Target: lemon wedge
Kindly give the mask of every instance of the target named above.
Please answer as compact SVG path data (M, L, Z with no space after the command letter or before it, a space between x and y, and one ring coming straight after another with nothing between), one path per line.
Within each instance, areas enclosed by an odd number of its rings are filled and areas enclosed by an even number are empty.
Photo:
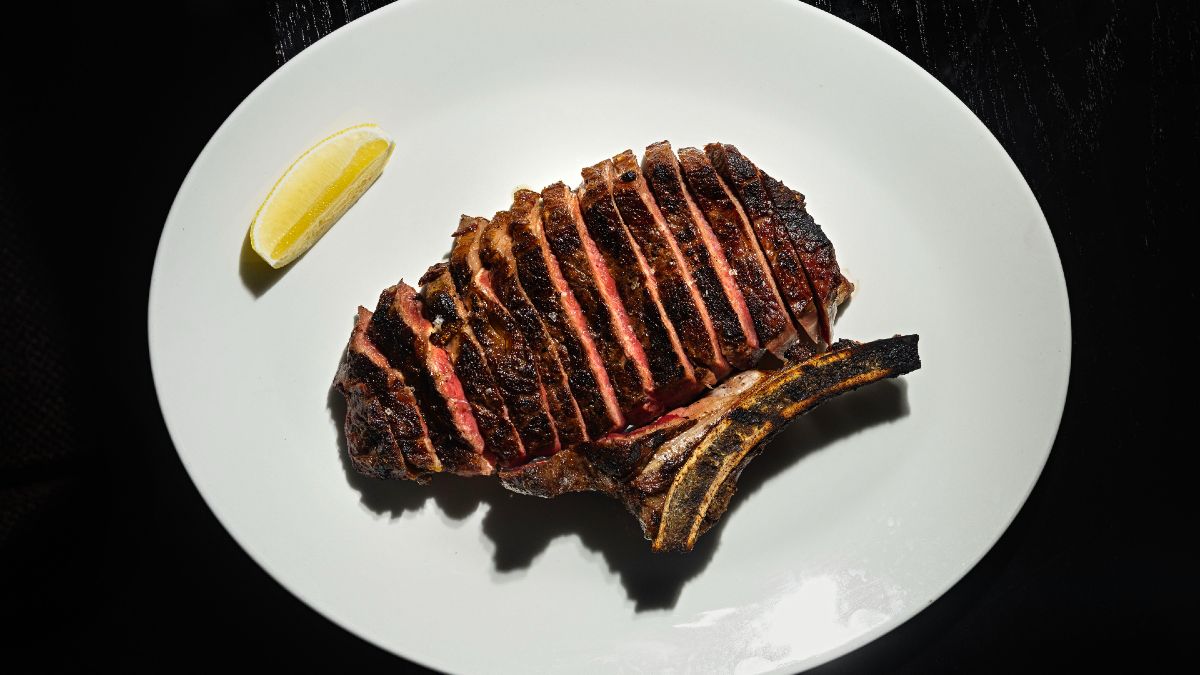
M394 148L393 140L375 124L363 124L338 131L317 143L295 160L274 185L259 208L250 226L250 247L272 267L278 269L294 261L326 233L379 177Z

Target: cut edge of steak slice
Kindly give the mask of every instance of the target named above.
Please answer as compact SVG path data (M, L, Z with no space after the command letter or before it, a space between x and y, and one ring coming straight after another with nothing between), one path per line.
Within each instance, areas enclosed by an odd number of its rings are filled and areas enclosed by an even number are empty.
M445 351L429 342L432 326L423 315L420 302L414 289L402 281L383 292L370 323L367 335L391 365L401 372L413 389L427 425L437 456L415 458L412 463L425 470L440 470L439 456L465 457L470 454L483 455L484 443L461 384ZM435 462L439 469L430 468Z
M614 202L626 228L633 237L652 275L662 307L673 326L687 356L697 370L697 378L710 387L730 373L731 367L724 357L708 310L696 287L690 264L684 257L657 204L643 175L637 157L630 149L611 157L615 179L611 184Z
M642 171L668 227L689 267L698 293L707 310L714 334L726 361L739 371L756 365L763 353L747 303L731 272L728 262L717 238L686 188L679 164L669 142L661 141L646 148L642 164Z
M558 356L558 349L548 335L542 319L521 285L512 251L511 224L516 219L528 219L530 210L538 203L535 195L532 205L524 195L515 196L512 210L498 214L484 230L480 239L480 255L483 266L489 270L496 294L515 321L529 348L543 386L550 415L555 424L560 443L564 447L574 446L587 438L579 408L570 390L564 370Z
M517 457L502 457L502 463L507 466L524 461L528 457L554 454L561 448L554 421L550 414L544 386L540 378L531 352L513 316L506 310L493 285L490 271L483 267L479 253L481 234L490 223L486 218L464 217L451 250L450 267L473 332L483 348L493 375L504 396L510 418L520 434L526 455Z
M833 246L821 227L807 211L804 195L793 190L760 170L765 185L773 205L791 239L795 250L799 256L811 284L820 314L822 340L832 345L832 329L838 306L853 292L853 286L841 273Z
M545 206L532 209L526 217L513 219L509 232L518 276L524 290L542 318L546 331L558 350L572 393L581 413L589 437L598 437L614 429L624 428L625 421L608 372L597 349L591 328L546 239L542 215ZM518 191L519 198L540 199L538 192Z
M661 304L654 276L621 218L612 197L612 183L615 178L615 169L611 160L606 160L582 170L583 184L579 189L579 204L585 225L613 279L631 326L645 353L652 384L651 393L659 412L691 398L703 388Z
M798 338L798 334L777 287L768 262L759 246L752 227L741 206L703 152L694 147L684 147L677 152L687 186L722 248L749 309L760 344L770 352L781 358Z
M775 213L757 167L731 144L711 143L705 146L705 152L713 165L737 197L749 218L779 288L796 323L813 343L822 344L818 313L810 283L785 227Z
M590 325L596 346L607 371L625 421L631 424L640 424L657 416L663 411L651 396L652 382L646 355L632 327L613 280L584 223L577 197L565 184L559 182L545 188L543 192L545 238Z
M448 263L434 264L421 278L421 295L425 316L433 327L430 342L446 352L461 383L484 441L486 453L501 457L524 456L524 448L520 437L509 417L503 396L495 380L482 347L467 322L467 316L450 275ZM447 458L446 464L454 471L459 469ZM475 460L478 456L473 454L469 459Z

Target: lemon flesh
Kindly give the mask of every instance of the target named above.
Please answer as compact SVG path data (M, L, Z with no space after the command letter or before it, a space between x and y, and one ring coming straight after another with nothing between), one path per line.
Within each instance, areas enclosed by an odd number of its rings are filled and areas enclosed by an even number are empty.
M250 247L271 266L278 269L293 261L314 245L362 195L380 175L394 148L394 143L376 124L366 124L344 129L324 139L303 153L282 175L265 198L250 226Z

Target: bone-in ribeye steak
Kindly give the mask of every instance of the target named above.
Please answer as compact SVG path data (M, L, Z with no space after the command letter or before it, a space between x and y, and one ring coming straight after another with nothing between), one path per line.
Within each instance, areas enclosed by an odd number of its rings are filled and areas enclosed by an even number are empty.
M401 281L383 292L374 312L360 308L334 384L346 399L345 433L351 464L365 476L426 482L435 473L497 476L509 490L544 497L577 491L598 491L620 500L638 520L655 550L687 550L723 514L743 467L790 421L833 395L920 368L915 334L861 343L833 339L831 325L854 286L842 276L831 241L808 211L804 196L761 170L732 145L715 143L674 153L666 141L648 147L641 164L630 150L586 168L578 190L558 182L539 193L518 189L510 207L489 219L462 216L447 262L435 264L420 279L420 291Z

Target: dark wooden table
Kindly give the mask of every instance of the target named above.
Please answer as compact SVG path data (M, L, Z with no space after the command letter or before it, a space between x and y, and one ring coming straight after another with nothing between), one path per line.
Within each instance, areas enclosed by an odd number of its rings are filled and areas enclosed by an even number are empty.
M26 658L54 670L108 663L130 670L241 668L351 671L362 666L395 669L401 662L337 628L284 591L239 549L217 523L184 473L158 413L146 352L145 314L149 276L159 232L175 191L200 148L234 106L272 71L329 30L383 3L372 0L280 0L262 4L227 1L147 4L23 3L0 21L6 123L0 133L0 381L4 412L0 433L0 667ZM1189 233L1200 224L1200 6L1196 3L823 0L814 4L877 35L936 76L975 111L1013 157L1042 204L1059 248L1070 292L1074 341L1072 381L1062 427L1045 472L1014 524L985 559L944 597L889 635L823 669L828 672L1000 672L1080 666L1136 666L1153 671L1183 654L1197 627L1192 540L1195 534L1190 444L1171 433L1188 427L1194 337L1172 328L1198 308ZM536 638L512 629L515 649L537 649Z

